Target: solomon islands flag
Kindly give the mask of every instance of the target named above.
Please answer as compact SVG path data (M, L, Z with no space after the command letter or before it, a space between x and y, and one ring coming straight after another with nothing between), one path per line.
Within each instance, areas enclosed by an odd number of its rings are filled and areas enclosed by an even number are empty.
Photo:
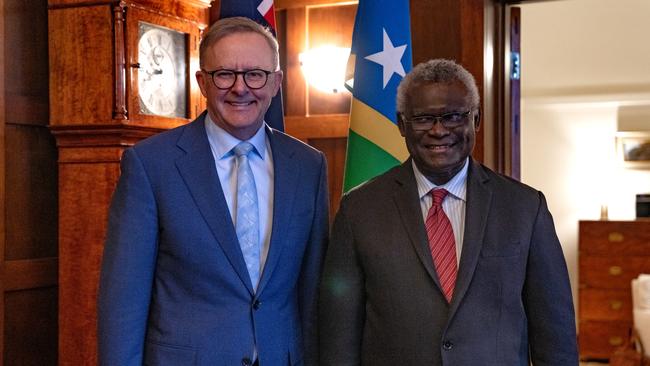
M396 90L401 80L412 67L409 7L409 0L359 0L352 40L351 56L354 60L354 79L352 89L353 96L350 115L350 124L343 189L345 192L407 159L409 155L397 126L396 111Z

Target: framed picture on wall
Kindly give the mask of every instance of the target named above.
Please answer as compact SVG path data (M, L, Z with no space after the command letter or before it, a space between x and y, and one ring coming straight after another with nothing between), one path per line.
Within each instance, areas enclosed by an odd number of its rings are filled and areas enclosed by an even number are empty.
M650 131L645 131L641 132L618 132L616 136L616 144L619 156L623 163L624 167L636 169L650 169Z

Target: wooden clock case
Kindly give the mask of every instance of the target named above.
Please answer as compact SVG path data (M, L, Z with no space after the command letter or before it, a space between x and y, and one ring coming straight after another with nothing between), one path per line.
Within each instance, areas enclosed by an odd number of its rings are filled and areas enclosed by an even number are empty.
M143 0L115 1L49 0L48 5L50 116L50 128L56 139L58 151L59 189L59 365L88 365L97 363L96 338L96 297L108 208L112 193L119 176L119 162L123 149L152 134L192 121L206 106L193 77L198 65L198 49L201 33L208 25L210 0L171 0L165 1ZM138 113L137 73L132 66L137 63L138 22L142 21L176 30L185 34L187 55L187 118L170 118Z

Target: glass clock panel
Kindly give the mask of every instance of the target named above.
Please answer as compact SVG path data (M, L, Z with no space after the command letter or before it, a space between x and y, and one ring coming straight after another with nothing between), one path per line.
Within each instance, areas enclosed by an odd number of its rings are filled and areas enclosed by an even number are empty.
M138 84L140 113L159 116L187 118L187 86L186 39L185 34L174 30L143 22L139 22L138 51L138 62L140 66L138 70Z

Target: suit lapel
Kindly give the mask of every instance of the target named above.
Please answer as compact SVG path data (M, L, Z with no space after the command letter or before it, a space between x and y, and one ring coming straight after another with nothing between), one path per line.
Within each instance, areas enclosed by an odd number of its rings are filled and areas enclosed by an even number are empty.
M467 182L467 201L465 220L465 230L463 242L461 258L459 266L457 279L452 300L450 312L450 320L468 288L475 271L483 241L490 206L492 197L492 192L487 183L489 179L481 166L472 160L470 160Z
M229 211L217 173L214 160L205 131L203 115L185 128L176 145L187 153L175 161L176 165L195 202L222 250L240 278L251 294L254 293L248 272L243 257Z
M287 148L287 145L281 143L280 138L277 132L267 127L267 134L271 147L273 159L274 175L274 186L272 230L268 255L261 277L259 286L257 291L259 296L269 281L274 270L277 266L283 250L288 245L284 239L287 232L297 188L299 169L297 159L294 158L294 151Z
M429 275L434 281L439 289L441 288L428 245L428 241L422 216L418 191L412 167L411 159L409 159L398 168L396 180L398 187L395 191L394 196L394 201L398 208L399 215L409 237L411 243L419 258Z

